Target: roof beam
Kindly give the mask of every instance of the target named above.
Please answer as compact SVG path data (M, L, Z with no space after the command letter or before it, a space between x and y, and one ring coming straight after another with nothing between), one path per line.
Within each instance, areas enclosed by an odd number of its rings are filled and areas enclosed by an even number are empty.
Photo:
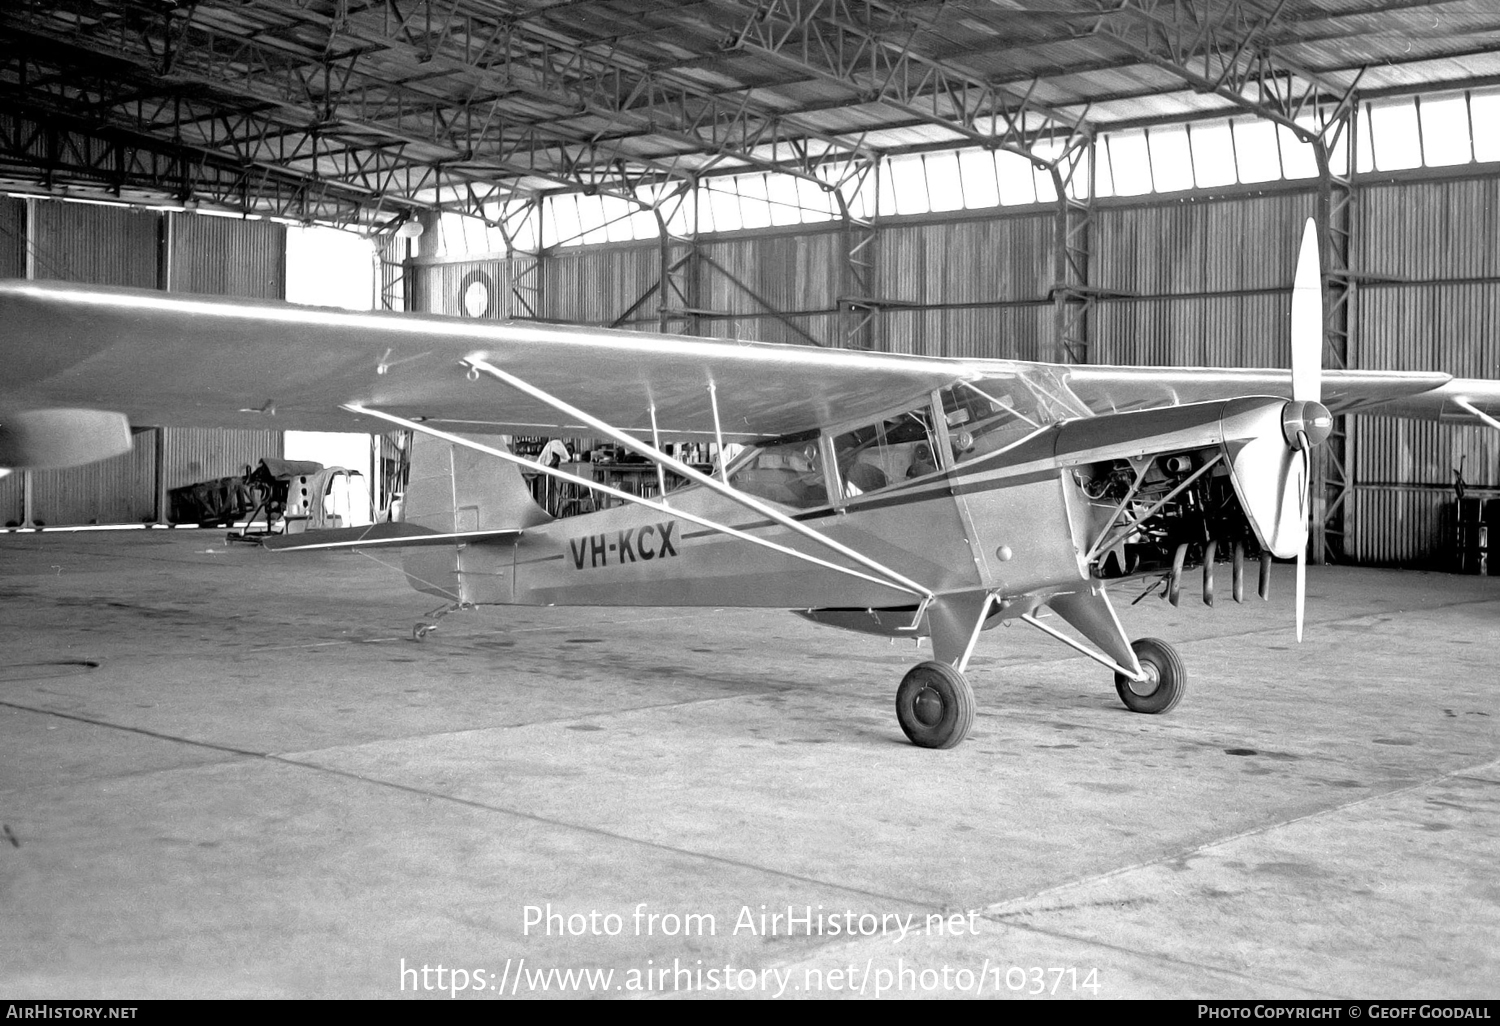
M705 153L707 160L653 169L682 178L705 171L726 158L765 170L789 173L826 185L818 170L829 164L841 164L854 156L874 156L862 144L822 132L787 112L762 102L751 88L718 94L690 81L646 67L612 47L590 46L534 24L529 13L506 5L507 15L478 15L449 0L419 0L398 6L395 0L378 0L335 20L316 9L315 0L291 0L299 19L366 44L382 46L426 67L476 77L515 95L562 107L568 116L593 115L673 140L691 148L683 157ZM287 4L249 0L250 5L283 12ZM639 163L644 159L621 150L616 159Z
M1290 129L1303 141L1331 143L1345 122L1342 113L1351 103L1362 71L1344 88L1277 56L1272 47L1279 29L1285 29L1287 0L1228 0L1207 6L1186 0L1096 0L1102 9L1093 33L1118 41L1153 65L1173 73L1198 90L1222 97L1238 107Z
M912 44L920 27L907 23L905 38L898 41L881 30L904 21L904 13L874 0L763 0L735 36L737 47L758 53L856 91L859 102L878 103L948 129L986 147L1018 153L1044 168L1055 168L1060 154L1043 152L1044 143L1057 143L1062 151L1070 150L1091 131L1086 119L1056 112L1031 98L1030 89L1020 91L999 87L964 68L917 53Z

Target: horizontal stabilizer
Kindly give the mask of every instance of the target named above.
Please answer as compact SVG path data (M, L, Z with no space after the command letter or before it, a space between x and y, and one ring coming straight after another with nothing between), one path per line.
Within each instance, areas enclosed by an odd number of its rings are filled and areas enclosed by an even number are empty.
M440 533L409 523L383 523L362 527L329 529L267 537L261 541L264 548L278 551L348 549L435 545L453 545L458 543L513 538L521 534L520 529Z

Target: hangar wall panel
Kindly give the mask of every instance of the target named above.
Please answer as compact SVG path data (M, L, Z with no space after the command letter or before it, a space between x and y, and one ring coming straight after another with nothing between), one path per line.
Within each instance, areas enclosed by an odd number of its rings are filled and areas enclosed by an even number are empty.
M1096 213L1092 243L1093 262L1090 285L1139 296L1289 289L1305 222L1314 212L1314 194L1298 191L1259 195L1184 199L1136 206L1102 205Z
M32 516L35 523L48 526L110 524L136 524L153 520L156 506L155 474L156 456L154 432L148 429L133 432L134 447L130 453L84 466L57 470L41 470L29 472L33 483Z
M564 321L607 326L626 314L630 308L656 281L659 275L659 245L652 243L619 244L594 248L562 250L543 261L542 303L545 317ZM657 328L658 297L651 296L623 327L653 330Z
M1216 295L1098 301L1093 310L1091 355L1098 364L1260 367L1289 365L1289 342L1286 325L1290 315L1290 295L1280 291L1242 295Z
M1029 305L966 307L932 310L910 309L892 309L885 312L882 350L928 356L1040 360L1051 340L1053 311L1051 304L1042 303Z
M160 213L89 204L36 201L29 205L35 219L32 233L35 243L33 265L36 278L91 284L151 288L157 287ZM31 472L31 509L34 520L52 526L142 522L153 517L155 509L156 438L152 432L135 432L132 453L84 467Z
M799 314L833 310L839 293L844 244L841 233L825 230L801 234L781 233L706 241L700 247L700 306L713 311L755 316L777 311Z
M1493 175L1481 177L1360 184L1358 193L1359 215L1355 236L1355 267L1364 274L1410 280L1428 280L1500 276L1500 179Z
M506 319L513 316L511 305L511 262L507 260L489 259L421 266L410 278L413 288L409 298L409 309L452 316L466 316L462 297L471 282L481 282L489 289L490 307L485 315L494 319Z
M34 215L35 271L37 278L144 288L161 288L163 271L168 270L176 291L276 299L285 294L285 228L272 223L142 211L88 204L36 201L29 205ZM263 456L280 456L283 450L280 431L232 431L201 429L142 429L138 425L131 454L83 467L31 473L33 519L52 526L142 522L157 516L158 492L192 482L239 474ZM0 517L17 523L22 515L21 474L0 481ZM164 217L172 217L169 231Z
M286 228L273 222L240 220L198 215L168 214L171 219L171 290L177 292L277 299L285 296ZM166 428L156 431L160 451L161 491L202 481L244 474L266 456L279 457L284 453L282 432L273 430Z
M949 220L928 224L899 224L881 229L878 245L877 295L884 300L906 303L990 303L1044 298L1052 285L1055 219L1050 212L1021 214L1001 214L973 220Z
M1365 564L1447 567L1452 560L1454 482L1457 469L1471 487L1500 489L1500 433L1491 429L1366 415L1353 420L1356 498L1352 513L1353 557ZM1355 308L1359 366L1375 369L1436 369L1465 377L1500 378L1500 281L1472 280L1465 282L1414 281L1369 285L1359 290ZM1460 267L1440 247L1414 242L1411 253L1400 253L1395 235L1390 237L1390 249L1373 251L1370 257L1417 275L1441 266ZM1489 254L1470 254L1468 269L1480 270Z
M723 338L794 345L807 345L809 336L816 339L830 339L839 337L840 325L838 315L833 312L807 315L794 315L778 318L767 316L750 316L723 318L705 318L702 324L702 335Z
M0 196L0 277L23 277L25 273L26 205L24 200ZM23 479L19 473L0 478L0 525L19 526L23 513Z
M0 277L25 277L26 205L24 200L8 197L0 197Z
M91 284L152 288L158 287L158 251L161 214L100 205L49 201L32 203L36 218L34 233L36 244L34 263L36 278Z
M170 290L180 292L282 300L285 295L286 227L273 222L242 220L200 215L170 214L172 244Z
M24 200L0 196L0 277L23 277L25 273L26 205ZM23 513L23 479L19 473L0 478L0 524L7 526L19 526Z
M163 487L168 490L186 485L218 478L242 475L255 468L264 456L280 457L283 450L282 432L273 430L232 430L165 428L161 430Z

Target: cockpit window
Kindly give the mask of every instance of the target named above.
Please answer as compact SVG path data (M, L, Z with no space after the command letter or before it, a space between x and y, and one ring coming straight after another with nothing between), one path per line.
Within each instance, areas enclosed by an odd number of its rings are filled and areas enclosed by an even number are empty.
M929 407L924 406L885 420L834 437L834 448L843 496L848 498L885 488L943 469L937 455Z
M998 379L959 383L942 391L941 396L944 415L955 462L962 463L1005 448L1044 427L1070 416L1073 412L1048 396L1039 396L1018 380Z
M776 443L754 450L730 468L729 484L748 494L774 502L800 508L806 508L826 504L828 500L818 438L814 436L795 441Z

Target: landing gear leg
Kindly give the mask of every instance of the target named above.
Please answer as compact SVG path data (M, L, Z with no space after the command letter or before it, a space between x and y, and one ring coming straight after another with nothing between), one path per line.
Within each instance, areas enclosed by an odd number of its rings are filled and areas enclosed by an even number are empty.
M466 602L458 602L444 605L425 614L425 619L416 623L413 628L413 639L418 642L423 641L428 634L437 629L438 625L437 621L451 612L473 608L473 604Z

